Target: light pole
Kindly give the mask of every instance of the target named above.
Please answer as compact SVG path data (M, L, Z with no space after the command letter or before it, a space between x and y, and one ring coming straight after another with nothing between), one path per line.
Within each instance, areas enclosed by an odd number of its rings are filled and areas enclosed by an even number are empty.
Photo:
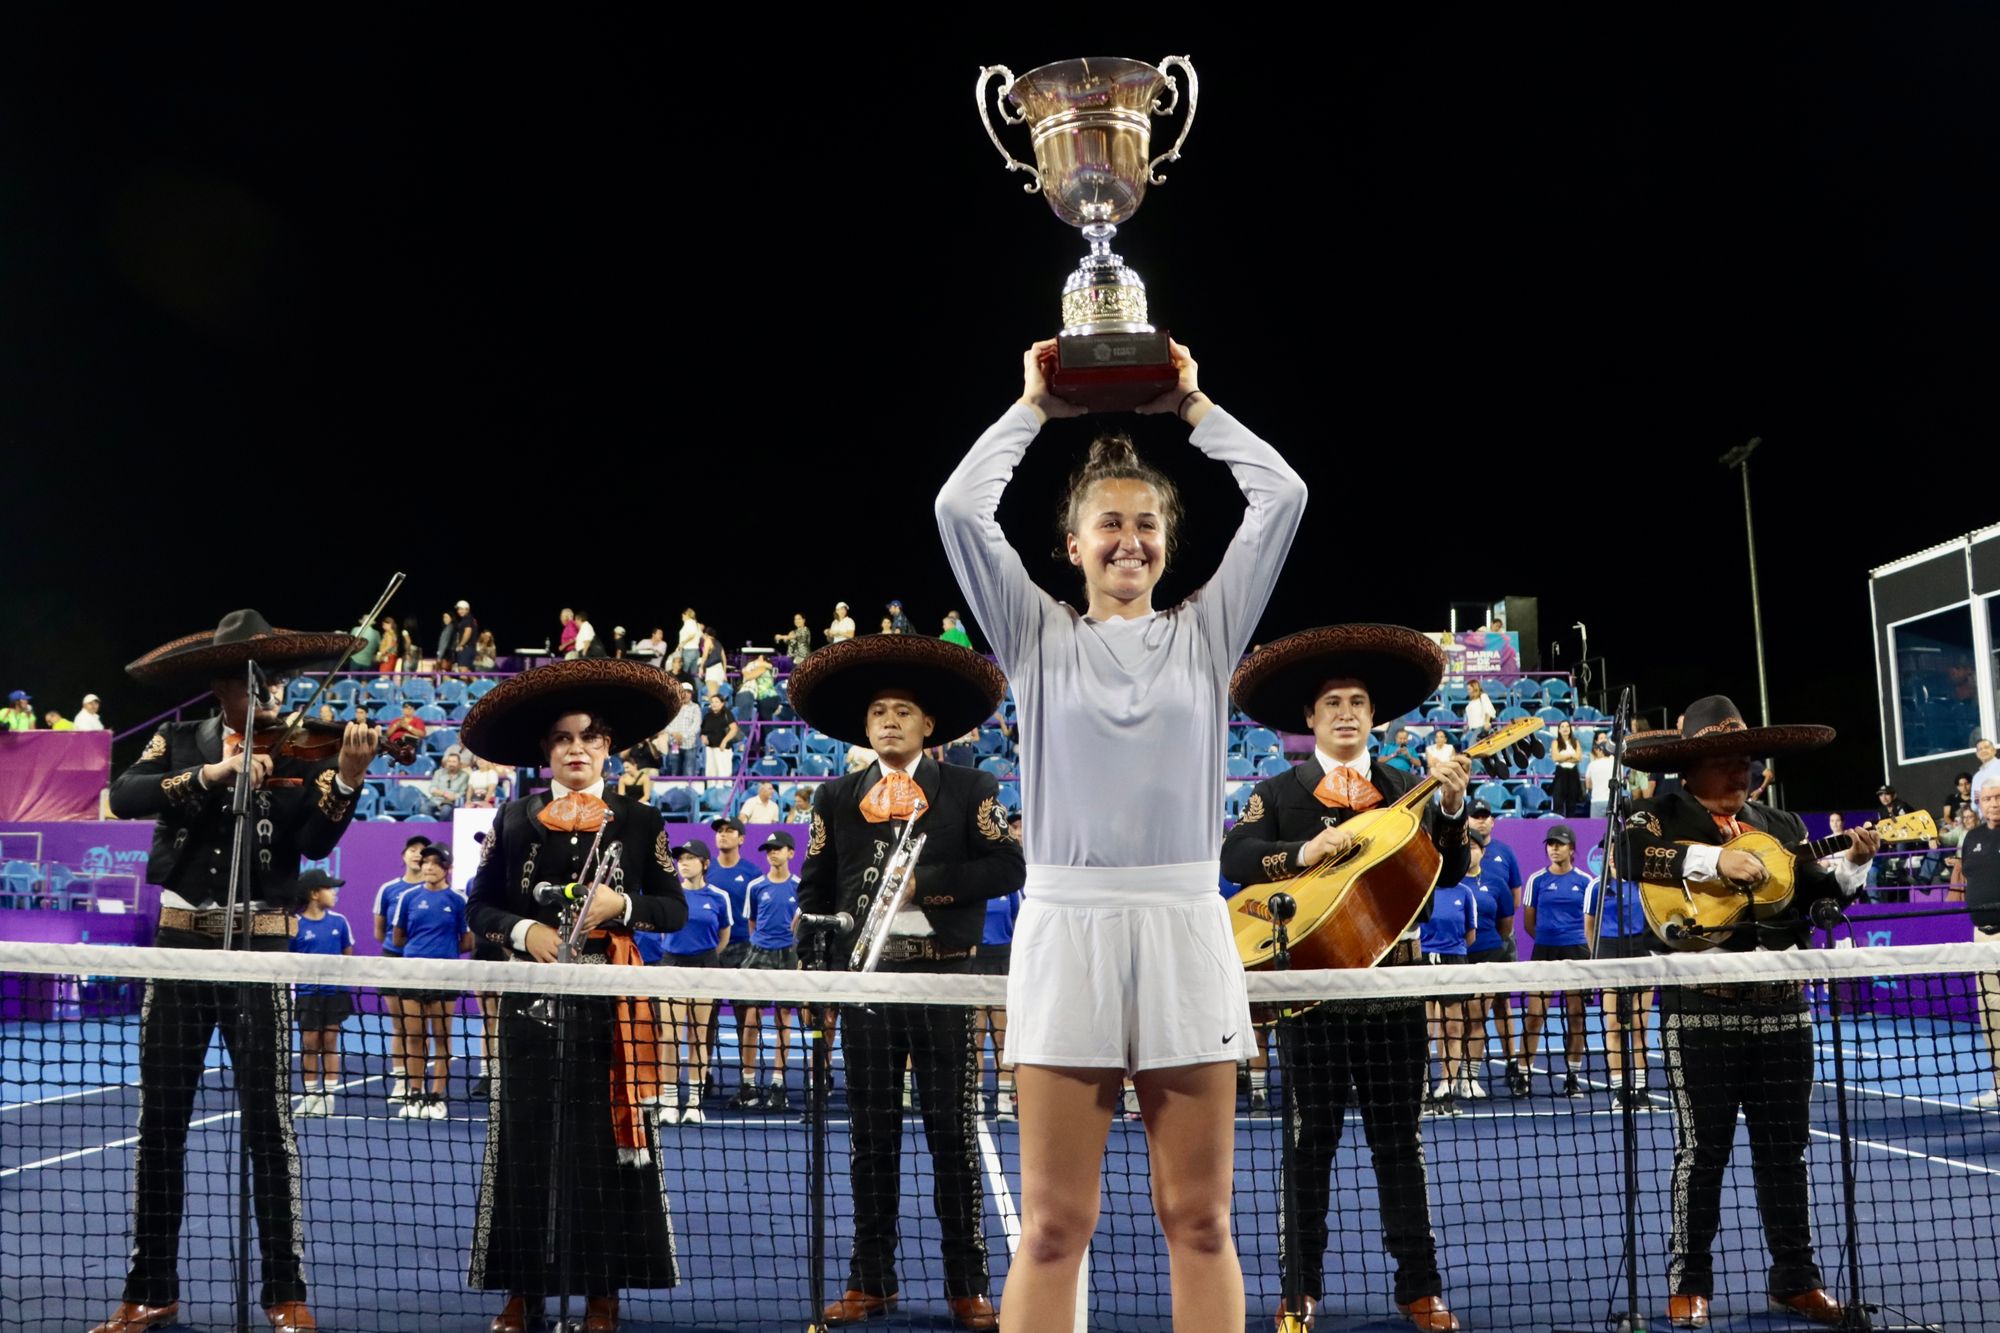
M1760 725L1770 727L1768 688L1755 541L1752 514L1748 460L1761 444L1761 437L1753 437L1744 444L1727 452L1718 461L1724 467L1739 470L1742 480L1753 614L1753 626L1757 664L1760 710Z

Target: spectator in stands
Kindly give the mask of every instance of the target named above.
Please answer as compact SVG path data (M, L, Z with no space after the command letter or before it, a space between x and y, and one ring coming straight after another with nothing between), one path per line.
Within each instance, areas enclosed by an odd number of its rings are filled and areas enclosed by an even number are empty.
M1498 713L1492 701L1485 693L1481 681L1473 680L1468 683L1468 697L1464 713L1466 725L1465 743L1469 746L1493 726Z
M1419 760L1411 748L1411 737L1408 729L1398 727L1393 734L1393 748L1382 755L1382 762L1405 771L1414 772L1419 766Z
M400 670L403 661L401 633L394 616L384 616L380 624L378 635L379 645L376 656L375 669L384 676L392 676Z
M727 669L726 657L715 635L705 627L701 638L701 654L699 667L703 684L710 689L718 689L726 681Z
M1981 825L1978 813L1970 804L1959 809L1957 823L1943 834L1943 843L1953 853L1946 858L1948 877L1947 902L1962 902L1965 885L1963 857L1959 851L1967 834ZM1823 864L1829 858L1821 858Z
M780 651L790 659L794 665L803 660L811 651L811 634L804 613L794 613L792 628L780 637Z
M80 709L73 720L74 729L81 731L97 731L104 730L105 726L100 714L101 702L98 695L88 694L83 697Z
M452 859L448 848L433 843L422 852L423 885L404 894L397 906L394 942L407 958L455 959L471 951L475 943L466 919L466 901L448 884ZM406 1056L406 1075L412 1092L401 1113L402 1118L446 1119L445 1094L450 1071L452 1016L460 995L456 990L416 988L406 993L417 1014L411 1025L415 1037ZM429 1071L429 1086L425 1087L426 1064Z
M344 986L322 983L301 983L295 986L297 1021L300 1033L303 1094L294 1111L298 1116L313 1117L332 1115L340 1076L339 1030L352 1011L351 995ZM352 929L346 917L333 909L343 880L331 878L324 871L312 870L300 876L299 888L307 897L289 946L291 952L327 956L350 956L354 953Z
M560 632L554 651L562 660L571 660L579 656L576 650L576 639L581 627L572 608L564 608L559 612Z
M758 783L756 795L746 802L738 813L745 823L752 824L770 824L780 822L780 809L775 800L775 788L770 782Z
M751 657L742 668L738 689L749 694L754 701L757 720L768 722L774 717L780 701L775 670L769 658L760 652Z
M676 650L680 663L680 673L691 680L698 675L703 628L693 607L687 607L681 614L681 622L677 632Z
M7 708L0 712L0 725L11 731L30 731L35 729L31 697L26 691L16 689L9 694Z
M338 721L336 712L332 703L321 703L318 709L317 720L322 723L332 724Z
M670 775L691 777L699 774L703 763L703 752L701 730L703 715L691 685L683 683L680 688L680 707L661 735L665 737L663 752L666 763L665 772Z
M439 668L451 663L456 640L455 624L457 619L451 611L447 611L442 614L442 625L436 646L434 659Z
M1456 751L1447 732L1441 727L1434 731L1432 740L1425 752L1425 761L1428 768L1436 770L1449 761L1455 755Z
M963 629L959 613L951 610L943 618L941 639L969 649L972 645L967 632Z
M845 762L845 771L851 773L865 769L874 764L878 757L872 749L857 745L850 745L847 751Z
M963 735L953 739L937 750L937 756L942 763L966 767L976 767L980 758L978 750L979 728L975 727Z
M351 655L348 665L349 669L359 671L372 671L377 669L377 660L383 645L382 630L373 624L363 623L351 630L352 635L363 640L362 645Z
M1889 856L1874 860L1876 900L1886 902L1908 902L1909 866L1903 857ZM1898 818L1911 812L1909 805L1900 799L1894 785L1884 784L1877 791L1878 806L1873 817L1862 827L1872 829L1883 819Z
M575 620L577 630L573 645L573 656L577 658L600 658L607 655L606 648L601 642L586 610L578 609Z
M497 670L497 642L491 630L481 630L474 645L471 666L473 670L481 672L491 672Z
M1995 743L1989 739L1980 738L1975 741L1975 756L1977 764L1972 777L1972 801L1977 806L1984 786L1990 781L2000 780L2000 755L1996 755Z
M742 734L734 718L727 709L721 693L711 693L708 698L708 710L702 715L700 727L705 749L705 776L726 778L732 775L733 747ZM709 783L708 790L717 790L722 784Z
M1958 823L1960 809L1972 809L1976 815L1977 808L1972 796L1972 773L1961 772L1955 775L1953 790L1941 807L1938 822L1941 828L1949 828Z
M890 616L885 615L881 621L878 633L885 635L892 635L901 633L893 627L893 622Z
M61 715L59 711L52 709L44 713L43 722L45 728L54 731L70 731L75 730L73 724Z
M796 844L791 834L775 830L759 845L770 866L765 875L751 879L746 892L748 927L745 933L748 946L742 967L753 970L797 971L800 964L793 924L798 914L797 879L789 869ZM766 1091L758 1093L758 1069L761 1053L761 1007L753 1003L739 1006L740 1085L731 1107L783 1112L791 1108L786 1087L792 1010L775 1006L776 1050L774 1071Z
M889 622L889 632L900 634L907 634L911 632L912 625L905 613L900 599L892 598L887 604L886 609Z
M664 627L655 627L649 636L635 642L628 652L627 656L642 663L666 669L669 649L665 639Z
M660 1124L700 1125L705 1120L699 1104L708 1081L711 1048L709 1038L713 999L668 999L669 1030L664 1053ZM693 838L674 851L688 912L687 922L668 937L667 966L717 968L720 954L730 941L733 922L729 896L706 882L710 854L707 845ZM682 1068L688 1072L688 1096L684 1113L679 1085ZM680 1056L683 1043L688 1050L685 1066Z
M855 625L849 613L848 604L843 601L836 603L834 618L824 632L824 636L828 644L849 640L855 636Z
M430 803L432 819L449 820L457 807L465 802L469 791L469 774L465 771L458 752L454 750L446 752L442 765L434 775L426 794Z
M1559 819L1581 814L1585 810L1581 768L1585 760L1583 748L1570 721L1566 719L1557 722L1549 756L1557 767L1549 788L1554 813Z
M462 599L455 603L455 617L452 623L452 648L448 655L452 664L463 670L473 670L477 642L481 631L479 622L473 614L469 602Z
M468 777L468 789L465 804L468 808L491 808L496 806L504 778L499 767L483 760L475 759Z
M789 824L810 824L813 811L812 794L813 786L801 783L794 790L791 803L783 813L782 822Z
M615 789L618 795L642 802L650 802L653 770L643 767L629 757L620 775Z
M401 897L423 883L422 856L431 841L424 836L413 836L407 839L402 852L403 872L400 877L386 881L378 889L373 905L374 935L385 957L400 957L403 951L394 942L393 924ZM398 990L384 990L381 995L389 1020L389 1058L392 1081L387 1100L393 1104L405 1103L408 1093L405 1080L406 1052L411 1042L410 1025L415 1017L415 1009Z
M1593 745L1593 755L1584 778L1589 800L1589 813L1592 818L1604 817L1609 808L1611 786L1615 764L1609 739L1600 739Z

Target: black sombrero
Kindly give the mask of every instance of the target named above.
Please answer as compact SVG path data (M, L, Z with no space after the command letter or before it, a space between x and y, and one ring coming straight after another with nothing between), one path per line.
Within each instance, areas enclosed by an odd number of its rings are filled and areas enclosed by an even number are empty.
M293 671L333 665L363 641L346 633L303 632L273 628L257 610L245 609L228 613L214 630L186 636L161 645L127 665L126 672L136 680L150 684L202 683L241 672L252 659L268 671Z
M1681 772L1699 760L1711 757L1778 757L1820 749L1835 740L1835 728L1821 725L1801 724L1749 728L1736 704L1724 695L1704 697L1689 706L1679 731L1652 732L1628 738L1624 754L1625 765L1646 772Z
M537 667L505 680L472 705L462 724L460 740L474 755L491 762L526 768L539 768L546 762L541 743L555 720L570 713L587 713L612 735L614 750L654 735L666 726L680 706L678 681L657 668L621 659L585 658Z
M1282 731L1299 732L1319 686L1329 679L1357 679L1367 687L1376 724L1393 723L1421 705L1439 685L1447 666L1446 654L1431 636L1407 627L1374 622L1319 627L1292 634L1262 647L1238 667L1231 680L1230 695L1238 708L1255 721Z
M930 742L939 744L971 731L992 716L1005 693L1005 677L993 663L969 649L937 639L900 635L875 635L839 642L816 651L795 666L789 681L789 699L797 714L818 730L852 745L867 746L866 715L869 702L884 689L906 688L935 722Z

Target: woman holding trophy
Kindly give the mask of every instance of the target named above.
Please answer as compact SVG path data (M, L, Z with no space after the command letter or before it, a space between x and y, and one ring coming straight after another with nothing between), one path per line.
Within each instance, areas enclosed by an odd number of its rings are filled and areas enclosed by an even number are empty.
M1236 1064L1254 1042L1243 976L1222 900L1216 895L1229 681L1271 593L1303 512L1306 487L1281 456L1203 394L1189 350L1171 343L1175 384L1135 410L1181 417L1199 450L1230 467L1248 507L1214 578L1181 604L1159 611L1152 599L1184 520L1176 488L1120 435L1101 436L1072 480L1061 516L1068 561L1082 573L1088 609L1082 614L1038 588L994 517L1006 484L1045 420L1084 411L1050 392L1045 372L1052 340L1025 353L1023 395L974 445L936 500L944 545L955 575L1011 682L1019 710L1028 877L1013 947L1006 1060L1016 1071L1022 1165L1022 1234L1001 1307L1002 1329L1014 1333L1057 1327L1074 1310L1080 1261L1097 1223L1101 1160L1124 1078L1134 1079L1148 1138L1155 1209L1169 1248L1174 1322L1178 1329L1243 1328L1245 1291L1230 1229Z

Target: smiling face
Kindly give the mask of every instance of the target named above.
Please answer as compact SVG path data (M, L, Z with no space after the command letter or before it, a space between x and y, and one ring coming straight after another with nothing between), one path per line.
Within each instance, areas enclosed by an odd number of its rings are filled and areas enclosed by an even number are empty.
M1149 608L1153 589L1164 570L1168 534L1161 501L1152 486L1134 479L1108 479L1093 483L1083 497L1076 526L1066 537L1069 562L1081 569L1093 605L1101 598L1122 607Z
M543 746L547 763L556 782L572 790L582 790L601 780L605 763L610 752L611 738L588 713L572 713L556 719L544 737Z
M1306 720L1319 748L1337 760L1352 762L1365 753L1368 735L1373 725L1372 701L1365 686L1356 679L1330 679L1320 686L1312 706L1306 713Z
M881 759L891 765L901 767L918 754L932 733L935 723L907 690L889 689L876 694L869 704L866 719L868 743Z

